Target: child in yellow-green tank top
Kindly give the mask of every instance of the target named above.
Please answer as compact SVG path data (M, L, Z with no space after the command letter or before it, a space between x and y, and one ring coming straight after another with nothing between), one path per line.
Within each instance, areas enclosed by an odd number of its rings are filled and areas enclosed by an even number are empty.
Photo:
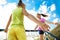
M26 40L26 36L24 28L23 21L24 16L22 12L22 8L20 7L21 8L17 8L13 11L12 16L12 20L11 27L8 33L8 40ZM10 34L11 34L11 35L10 36ZM16 38L16 36L17 36L17 37ZM20 36L21 36L21 37L20 38Z

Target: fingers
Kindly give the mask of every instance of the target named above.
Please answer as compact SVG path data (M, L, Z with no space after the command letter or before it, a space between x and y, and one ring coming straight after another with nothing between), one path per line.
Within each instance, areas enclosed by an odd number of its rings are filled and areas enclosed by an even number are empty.
M53 23L56 25L58 25L58 23L56 22Z
M44 32L45 31L49 31L49 27L50 29L49 25L45 24L43 27Z

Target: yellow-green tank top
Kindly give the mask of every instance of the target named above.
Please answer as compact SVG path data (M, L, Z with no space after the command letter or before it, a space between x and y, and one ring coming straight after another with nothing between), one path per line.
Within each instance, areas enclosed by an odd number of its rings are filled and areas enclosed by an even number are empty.
M25 26L23 25L24 17L24 16L22 12L22 8L21 7L17 7L17 8L13 10L12 15L12 19L11 26L16 25Z

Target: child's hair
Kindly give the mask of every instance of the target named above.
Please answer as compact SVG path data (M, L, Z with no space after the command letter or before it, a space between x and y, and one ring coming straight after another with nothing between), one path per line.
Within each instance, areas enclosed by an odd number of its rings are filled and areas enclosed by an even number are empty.
M21 6L25 4L21 1L23 0L19 0L18 5L19 6Z
M47 17L47 15L43 14L39 14L43 16L43 17Z
M19 0L18 5L19 7L22 3L22 0Z
M37 13L37 15L42 15L43 17L47 17L49 15L41 14Z

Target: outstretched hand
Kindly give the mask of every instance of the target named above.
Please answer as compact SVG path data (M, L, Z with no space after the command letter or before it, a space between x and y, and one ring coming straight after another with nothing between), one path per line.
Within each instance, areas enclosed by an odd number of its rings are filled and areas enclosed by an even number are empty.
M44 24L42 28L44 32L45 31L49 31L49 27L50 29L49 25L45 24Z
M58 23L56 22L53 23L56 25L58 25Z

